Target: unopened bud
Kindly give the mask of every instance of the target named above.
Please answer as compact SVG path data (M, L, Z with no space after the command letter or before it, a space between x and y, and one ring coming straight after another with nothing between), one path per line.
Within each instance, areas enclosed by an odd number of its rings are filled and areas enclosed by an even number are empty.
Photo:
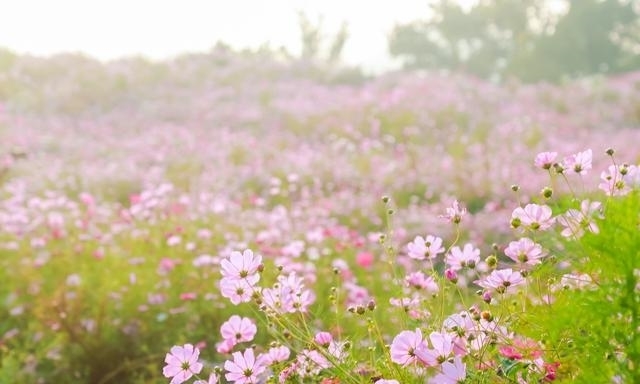
M372 311L376 308L376 304L374 300L370 300L367 305L367 310L368 308L371 312Z
M385 196L382 197L382 202L386 204L390 201L390 198L389 197L385 195Z
M606 154L610 156L613 156L615 152L614 149L610 148L609 147L606 151Z
M542 195L546 198L550 198L552 196L553 192L553 190L552 189L548 187L544 187L541 192Z
M561 164L557 163L556 162L553 166L555 171L559 174L563 174L565 169L564 168Z
M457 283L458 279L458 276L456 271L452 269L449 269L445 270L445 277L450 281L453 283Z
M493 268L492 269L496 267L498 261L496 256L494 255L489 255L485 260L485 261L489 268Z
M625 175L627 175L628 171L628 164L623 164L620 168L620 174L624 176Z
M511 190L514 192L518 192L520 188L519 185L515 184L511 186Z

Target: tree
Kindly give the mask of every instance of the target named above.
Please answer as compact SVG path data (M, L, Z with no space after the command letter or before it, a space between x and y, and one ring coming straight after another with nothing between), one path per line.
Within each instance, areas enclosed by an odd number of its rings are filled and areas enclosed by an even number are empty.
M640 68L640 25L638 14L640 10L640 0L566 0L563 4L546 0L483 0L467 10L451 0L441 0L432 5L431 20L396 26L390 38L389 45L391 54L404 60L405 66L409 68L446 68L465 71L481 76L518 77L527 81L552 80L601 72L615 73Z
M339 61L349 36L348 31L348 26L344 21L341 25L340 28L331 38L330 46L325 48L326 38L323 33L323 21L320 17L315 24L309 19L305 13L298 12L302 48L301 57L306 60L322 60L333 64Z

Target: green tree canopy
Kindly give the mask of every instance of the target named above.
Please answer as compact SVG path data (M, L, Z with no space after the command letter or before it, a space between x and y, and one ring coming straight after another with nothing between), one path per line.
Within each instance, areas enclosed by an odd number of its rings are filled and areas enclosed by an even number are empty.
M389 46L391 55L402 59L407 68L421 68L462 70L484 77L517 77L526 81L551 80L603 72L612 73L624 72L640 68L640 0L567 0L563 2L548 0L482 0L467 10L452 0L440 0L432 4L431 19L397 26L390 37Z

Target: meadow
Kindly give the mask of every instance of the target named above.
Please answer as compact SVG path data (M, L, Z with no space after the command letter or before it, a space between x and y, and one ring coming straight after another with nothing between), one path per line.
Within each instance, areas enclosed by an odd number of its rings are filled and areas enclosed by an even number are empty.
M0 383L425 383L640 383L640 73L578 80L557 85L508 82L498 85L463 74L414 72L390 74L374 78L287 61L261 53L237 54L219 48L208 54L184 56L158 64L133 58L105 64L69 54L45 59L0 53Z

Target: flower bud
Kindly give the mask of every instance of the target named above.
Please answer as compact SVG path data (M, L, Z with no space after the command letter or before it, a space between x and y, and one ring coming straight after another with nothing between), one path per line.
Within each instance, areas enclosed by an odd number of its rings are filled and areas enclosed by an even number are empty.
M456 271L452 269L447 269L444 274L447 279L453 283L457 283L458 281L458 276Z
M496 256L494 255L489 255L485 260L486 263L488 267L494 269L497 265L498 261Z
M367 310L368 308L371 312L372 311L376 308L376 304L374 300L373 299L369 301L367 305Z
M620 168L620 174L624 176L625 175L627 175L628 171L629 164L623 164Z
M564 168L561 164L557 163L556 162L553 166L555 171L559 174L563 174L565 169Z

